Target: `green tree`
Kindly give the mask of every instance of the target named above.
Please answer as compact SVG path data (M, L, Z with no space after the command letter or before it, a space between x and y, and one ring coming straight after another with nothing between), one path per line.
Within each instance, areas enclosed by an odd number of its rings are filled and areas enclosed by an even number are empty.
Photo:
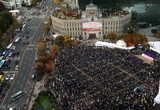
M112 40L110 41L115 41L119 38L117 36L114 32L110 32L112 33L109 33L106 35L107 39Z
M137 33L139 30L139 26L135 21L131 21L125 25L124 28L124 32L126 32L130 34Z

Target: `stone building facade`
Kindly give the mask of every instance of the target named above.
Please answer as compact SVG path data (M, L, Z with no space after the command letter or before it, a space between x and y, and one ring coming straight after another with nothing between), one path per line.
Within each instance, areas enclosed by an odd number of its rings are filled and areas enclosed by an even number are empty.
M64 12L64 13L57 10L51 17L53 29L54 32L57 33L64 35L68 35L72 37L77 37L82 36L84 40L85 39L97 39L102 40L104 35L105 35L111 32L114 32L119 36L123 35L124 25L130 22L132 14L128 12L123 11L119 11L111 14L103 13L98 9L96 5L95 5L91 2L90 4L86 6L86 10L84 11L75 11L77 12L72 15L68 16L69 14L67 13L72 12L73 14L73 11L68 11Z

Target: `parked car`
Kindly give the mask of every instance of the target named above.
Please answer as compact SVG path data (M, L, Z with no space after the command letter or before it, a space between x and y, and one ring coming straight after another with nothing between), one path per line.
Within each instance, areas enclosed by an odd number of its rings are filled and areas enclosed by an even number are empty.
M19 67L20 66L16 65L15 70L17 71Z
M4 90L8 90L10 86L10 84L6 84L4 88Z
M15 76L15 74L11 74L10 79L10 81L14 80Z
M8 57L12 56L12 52L9 52L8 56L10 56Z
M0 99L3 99L5 95L4 93L0 93Z
M36 76L34 73L31 77L33 79L35 79L35 75Z
M12 50L15 50L16 46L12 46Z
M10 74L8 74L5 76L5 80L9 80L10 76Z

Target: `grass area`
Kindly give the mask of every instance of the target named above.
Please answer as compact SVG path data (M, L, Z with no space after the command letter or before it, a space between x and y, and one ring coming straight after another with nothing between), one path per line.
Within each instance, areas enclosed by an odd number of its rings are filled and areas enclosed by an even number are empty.
M57 110L59 110L55 103L54 102L54 98L49 91L41 91L38 96L33 106L33 110L35 110L35 108L39 106L43 106L45 110L54 110L52 109Z

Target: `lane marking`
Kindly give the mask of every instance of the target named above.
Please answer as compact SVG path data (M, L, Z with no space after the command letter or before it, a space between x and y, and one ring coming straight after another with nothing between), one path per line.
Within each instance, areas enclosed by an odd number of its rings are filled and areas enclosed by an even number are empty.
M25 67L22 69L25 70Z
M17 82L18 85L19 81L19 79Z
M20 76L22 77L22 73Z
M22 84L19 86L22 87Z
M1 108L5 100L8 95L8 92L5 96L5 97L2 102L0 106Z
M15 91L15 87L13 91L14 93Z
M25 80L26 77L22 78Z

